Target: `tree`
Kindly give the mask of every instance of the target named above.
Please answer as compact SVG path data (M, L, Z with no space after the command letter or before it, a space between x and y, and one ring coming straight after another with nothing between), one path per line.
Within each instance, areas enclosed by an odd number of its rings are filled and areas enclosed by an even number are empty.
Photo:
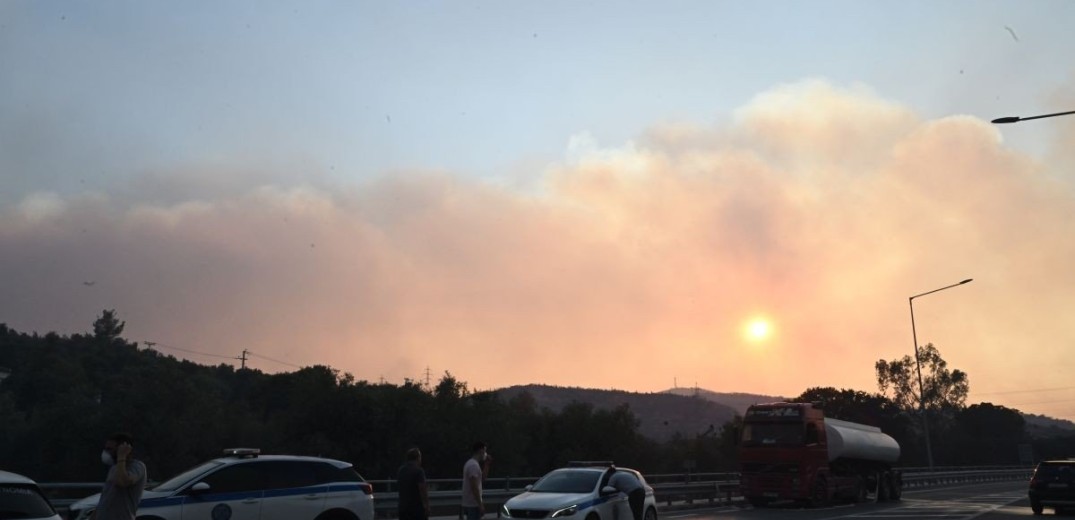
M1016 410L988 403L970 405L955 416L955 434L948 437L949 445L946 451L952 454L954 463L963 464L1016 464L1020 462L1019 445L1028 442L1029 438L1025 430L1025 421L1021 414Z
M115 309L102 310L101 316L93 323L94 333L94 337L103 342L110 342L121 335L125 326L125 322L117 320Z
M963 408L969 389L969 380L966 373L958 369L949 370L946 362L932 343L919 347L918 353L922 367L922 377L923 395L919 394L917 369L915 360L909 355L893 361L878 360L875 366L879 388L882 394L887 395L891 392L893 401L900 409L913 414L920 406L930 412L942 411L949 415Z

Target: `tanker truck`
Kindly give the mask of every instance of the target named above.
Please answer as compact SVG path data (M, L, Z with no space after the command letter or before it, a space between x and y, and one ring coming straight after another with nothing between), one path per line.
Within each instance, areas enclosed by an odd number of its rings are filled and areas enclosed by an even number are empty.
M856 502L871 498L877 501L898 500L902 493L902 474L891 466L900 456L899 443L876 427L824 417L821 407L811 403L781 403L751 405L744 415L739 445L740 487L742 496L756 508L776 502L792 501L817 506L836 500Z

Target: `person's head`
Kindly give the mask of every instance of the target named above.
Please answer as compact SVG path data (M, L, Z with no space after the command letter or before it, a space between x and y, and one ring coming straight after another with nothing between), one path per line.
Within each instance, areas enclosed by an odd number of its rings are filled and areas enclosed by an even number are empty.
M406 453L405 458L406 462L413 462L420 465L421 463L422 457L420 449L415 447L409 449Z
M486 457L487 451L487 445L481 441L476 441L472 446L472 457L479 461L484 461Z
M108 465L114 464L117 457L117 449L120 445L125 444L133 447L133 437L126 433L118 432L109 436L105 441L102 453L102 462Z

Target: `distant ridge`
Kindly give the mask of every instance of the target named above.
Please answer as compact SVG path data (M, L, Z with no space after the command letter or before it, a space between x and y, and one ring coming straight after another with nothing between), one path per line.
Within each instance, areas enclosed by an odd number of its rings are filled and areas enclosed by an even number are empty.
M679 387L653 393L646 393L533 384L514 386L492 391L506 400L528 391L538 407L558 411L572 402L588 403L598 409L612 409L626 403L639 421L639 433L656 441L665 441L675 435L692 436L707 433L711 424L717 432L737 414L742 416L748 407L753 404L786 401L788 397L735 392L716 392L704 389ZM1075 424L1071 421L1024 413L1027 432L1034 438L1069 437L1075 430Z
M695 396L715 402L732 408L742 416L748 407L754 404L785 401L789 398L783 397L759 394L741 393L736 392L730 393L716 392L704 389L679 387L663 391L667 393L676 395Z
M508 387L493 391L505 401L526 392L533 397L538 407L558 411L572 402L588 403L596 409L612 409L626 403L639 422L639 433L656 441L665 441L677 434L687 436L719 434L720 428L737 414L737 409L703 396L683 395L667 392L646 393L540 385L533 384Z
M1075 424L1071 421L1063 419L1057 419L1041 415L1023 413L1022 415L1026 423L1026 430L1033 438L1045 438L1065 436L1070 436L1075 430Z

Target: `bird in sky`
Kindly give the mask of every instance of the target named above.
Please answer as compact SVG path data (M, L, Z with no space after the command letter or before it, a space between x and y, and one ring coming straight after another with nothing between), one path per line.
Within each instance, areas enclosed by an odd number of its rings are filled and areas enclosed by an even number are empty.
M1004 27L1011 35L1016 42L1019 42L1019 39L1015 32L1012 28L1008 26L1004 26Z

